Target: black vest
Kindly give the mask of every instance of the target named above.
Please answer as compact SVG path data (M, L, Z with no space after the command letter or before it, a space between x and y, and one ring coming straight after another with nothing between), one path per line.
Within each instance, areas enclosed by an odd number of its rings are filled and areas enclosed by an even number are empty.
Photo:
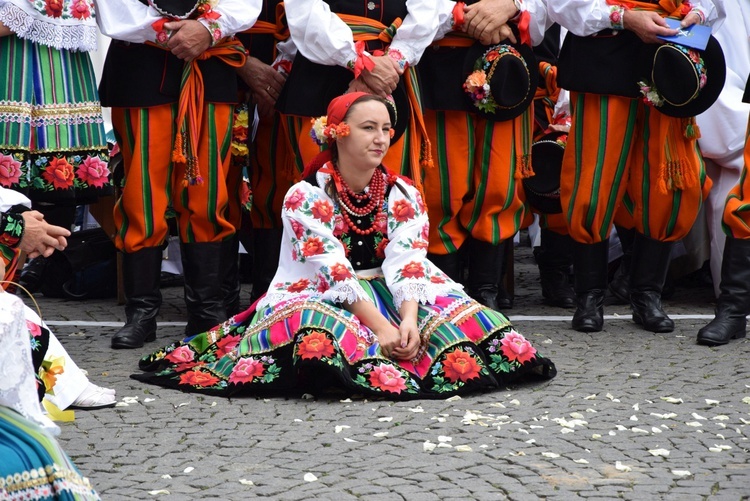
M276 41L273 35L263 34L238 34L237 37L248 51L252 57L256 58L268 65L272 64L274 60L274 49ZM276 19L275 13L276 7L282 0L265 0L257 21L275 23ZM247 85L242 80L238 78L238 84L240 88L247 89Z
M113 40L110 45L105 62L99 90L102 105L108 107L149 107L177 102L179 98L180 84L184 62L166 50L148 45ZM197 63L203 74L206 102L233 103L237 102L237 84L235 74L235 69L214 58ZM195 0L186 0L191 6L195 4ZM139 0L146 5L147 0Z
M275 107L282 113L301 116L325 116L327 106L331 99L344 93L353 78L353 74L349 69L338 66L329 66L313 63L298 52L295 58L291 72ZM397 17L402 19L407 15L406 0L374 0L370 1L360 0L325 0L332 12L360 16L376 20L388 27ZM383 50L385 45L381 42L375 41L367 44L368 51ZM367 5L372 5L374 9L369 9Z

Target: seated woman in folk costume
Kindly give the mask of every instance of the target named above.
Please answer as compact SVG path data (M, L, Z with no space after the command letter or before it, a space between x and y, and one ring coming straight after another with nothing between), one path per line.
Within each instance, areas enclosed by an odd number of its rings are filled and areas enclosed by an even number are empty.
M332 99L327 116L317 120L313 133L330 147L308 165L303 180L292 187L285 197L283 216L284 235L279 267L268 293L253 307L207 332L186 339L142 358L139 367L148 372L131 376L144 382L191 391L227 396L284 389L317 390L334 385L348 392L405 399L439 397L502 385L521 379L549 379L556 375L556 367L515 330L505 316L472 300L461 288L426 258L428 219L420 192L407 180L389 171L381 162L388 149L396 116L389 102L370 94L354 92Z

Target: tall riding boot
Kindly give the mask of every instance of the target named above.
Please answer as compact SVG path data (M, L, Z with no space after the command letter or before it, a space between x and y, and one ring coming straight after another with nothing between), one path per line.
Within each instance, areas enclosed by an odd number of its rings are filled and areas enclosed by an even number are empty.
M573 239L568 235L563 235L547 229L541 229L541 246L533 250L538 265L544 303L553 306L564 308L572 308L576 307L575 294L570 279L570 269L572 265L572 251Z
M499 310L497 299L498 287L502 274L502 261L505 255L504 248L506 241L496 245L471 238L468 242L469 248L468 294L478 302L494 310Z
M630 271L632 259L632 251L635 234L635 230L626 228L620 226L616 226L617 234L620 241L623 254L619 266L615 272L609 284L609 291L613 297L617 300L617 304L630 304Z
M182 243L181 254L185 280L184 297L188 313L188 320L184 335L189 336L210 330L213 327L223 322L227 319L224 303L224 294L222 288L222 242L205 242L201 243Z
M240 297L241 287L239 271L239 237L235 235L229 239L222 242L221 253L221 285L223 296L223 302L227 317L235 316L240 310Z
M500 243L502 248L500 252L500 276L497 285L497 291L496 300L499 311L505 311L513 308L514 296L508 292L505 286L505 281L508 270L508 252L512 252L513 240L509 239Z
M459 252L452 252L454 253L442 254L427 253L427 258L454 281L460 284L459 259Z
M603 329L603 306L605 291L607 284L607 274L609 243L608 239L601 242L590 244L573 242L574 288L576 295L576 311L572 320L572 328L581 332L597 332Z
M277 271L283 233L283 229L257 229L253 231L253 285L251 295L251 304L259 298L266 293Z
M673 243L655 240L636 232L633 245L630 281L630 299L634 322L649 331L657 333L665 333L674 331L674 323L662 309L661 300L661 295L667 275Z
M156 337L156 319L162 300L160 289L160 281L162 258L162 247L147 247L135 252L123 254L123 273L122 277L126 302L125 308L126 316L126 324L112 337L111 344L112 348L121 349L141 348L147 342L154 341Z
M727 344L730 340L746 337L746 317L750 312L750 240L727 237L723 253L720 290L714 319L700 330L697 337L697 343L703 345L714 346Z

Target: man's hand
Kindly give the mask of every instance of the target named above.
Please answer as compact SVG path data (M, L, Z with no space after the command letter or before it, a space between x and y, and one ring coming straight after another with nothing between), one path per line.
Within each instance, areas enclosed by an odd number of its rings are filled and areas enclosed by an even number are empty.
M701 19L700 15L694 12L690 12L680 23L681 27L686 28L693 25L697 24L701 24Z
M395 89L398 84L400 76L397 63L390 57L386 55L382 56L372 56L371 58L375 65L371 71L365 70L360 74L360 78L364 84L372 90L372 93L384 98L391 94Z
M346 93L359 92L363 92L371 94L376 93L371 89L360 79L354 79L350 82Z
M253 57L248 56L243 67L237 69L237 72L242 79L249 87L253 95L253 100L258 107L258 114L262 117L270 117L273 113L274 106L282 90L286 77L258 59Z
M677 30L669 28L665 20L655 12L640 11L632 10L626 10L623 15L623 24L624 28L635 33L644 43L664 43L656 36L672 36L677 34Z
M41 255L48 258L55 250L62 250L68 245L65 237L70 236L70 231L61 227L48 224L41 213L37 211L28 211L21 214L24 219L24 230L20 244L20 248L28 254L29 258L33 258Z
M465 6L464 22L462 30L485 45L496 44L507 38L515 43L515 39L507 25L508 21L518 13L513 0L481 0L474 4Z
M203 53L207 49L211 46L212 40L211 34L200 22L193 20L183 20L165 23L163 28L174 31L168 41L167 46L174 55L180 59L187 61L192 61Z

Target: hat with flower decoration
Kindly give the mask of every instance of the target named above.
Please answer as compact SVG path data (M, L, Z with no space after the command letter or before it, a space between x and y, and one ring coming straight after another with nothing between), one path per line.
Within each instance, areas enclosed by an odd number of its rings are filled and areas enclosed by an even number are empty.
M669 116L684 118L695 116L705 111L715 102L723 88L726 76L726 65L721 45L712 35L703 51L672 43L667 43L655 46L651 44L646 45L644 57L652 61L650 80L643 79L639 84L644 100L655 107L658 111Z
M523 113L530 105L537 89L538 69L536 58L531 47L524 44L501 43L489 46L475 43L467 52L464 62L464 73L466 77L463 85L469 108L477 114L490 120L503 121L512 119Z
M537 211L544 214L558 214L562 212L560 197L560 181L563 156L567 140L567 132L554 131L546 134L533 143L531 152L534 175L522 180L526 199L530 206Z

